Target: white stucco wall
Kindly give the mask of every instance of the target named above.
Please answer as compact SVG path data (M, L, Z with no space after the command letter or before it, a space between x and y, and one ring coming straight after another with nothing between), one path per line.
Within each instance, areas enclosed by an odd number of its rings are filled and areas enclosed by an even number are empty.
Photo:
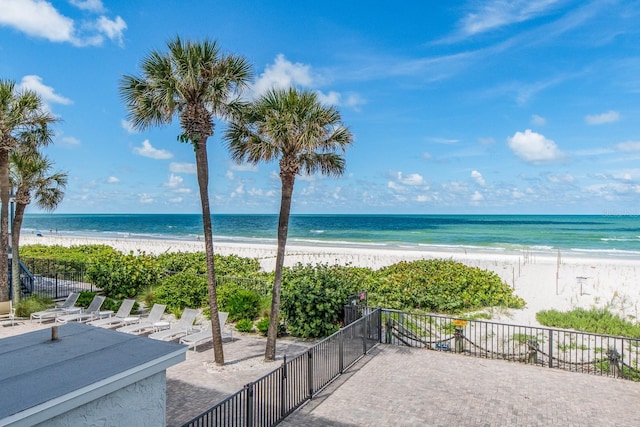
M141 426L158 427L166 425L166 375L163 371L114 392L46 421L36 425L36 427L122 427Z

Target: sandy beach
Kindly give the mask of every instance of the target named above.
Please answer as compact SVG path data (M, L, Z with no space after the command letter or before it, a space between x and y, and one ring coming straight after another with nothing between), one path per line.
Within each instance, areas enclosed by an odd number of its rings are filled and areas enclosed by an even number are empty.
M287 246L285 265L324 263L365 267L376 269L402 261L438 258L455 260L470 266L477 267L495 272L527 302L526 308L518 310L493 310L492 320L524 325L539 326L534 316L538 311L550 309L568 310L578 307L609 306L610 310L624 317L637 318L640 301L640 286L638 282L638 261L630 258L568 256L564 254L535 254L526 252L499 253L438 250L421 251L417 250L377 249L350 247L302 246ZM189 252L204 251L203 241L116 239L85 238L56 235L48 236L22 235L21 245L37 244L69 246L92 244L105 244L125 253L137 253L158 254L166 252ZM272 271L275 264L276 245L214 242L216 253L223 255L235 254L242 257L257 258L265 271Z

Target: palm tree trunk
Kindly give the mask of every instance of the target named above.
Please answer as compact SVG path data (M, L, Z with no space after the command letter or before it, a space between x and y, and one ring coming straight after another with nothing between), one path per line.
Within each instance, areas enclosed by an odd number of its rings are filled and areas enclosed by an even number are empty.
M0 301L7 301L9 298L8 275L8 218L10 193L9 176L9 152L5 149L0 149L0 201L1 205L0 210Z
M19 302L21 290L20 271L19 242L21 229L26 205L19 203L16 204L15 216L13 220L11 237L12 245L12 260L11 264L12 274L13 304L15 307Z
M292 194L294 186L295 174L282 175L282 192L278 226L277 247L277 251L274 281L272 291L272 301L265 353L265 361L275 361L276 341L278 329L282 278L283 269L291 206Z
M199 187L201 201L205 248L207 271L208 295L210 310L213 342L214 360L217 365L224 365L224 357L221 330L218 314L218 307L216 289L214 255L214 250L212 234L212 225L210 208L208 190L208 160L206 146L206 138L200 138L201 142L195 142L196 148L195 152L196 158L197 176Z

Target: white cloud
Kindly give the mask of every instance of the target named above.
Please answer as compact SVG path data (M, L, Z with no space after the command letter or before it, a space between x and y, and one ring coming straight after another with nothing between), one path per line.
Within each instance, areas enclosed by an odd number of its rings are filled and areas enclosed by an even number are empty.
M554 141L547 138L540 134L527 129L525 132L517 132L511 137L507 139L508 144L511 149L518 157L527 162L536 163L546 162L556 160L562 157L563 153L559 149Z
M43 83L43 79L39 76L35 75L27 75L22 78L21 83L17 86L22 90L29 90L34 92L39 95L50 111L50 104L60 104L67 105L72 104L72 100L56 93L54 88L48 86Z
M183 202L183 198L181 197L174 197L176 198L172 198L168 199L168 202L172 204L179 204Z
M423 152L422 154L422 158L426 160L430 160L432 159L432 155L431 154L427 152Z
M106 181L107 183L111 184L115 184L120 182L120 181L117 177L113 176L109 176Z
M165 187L174 189L182 187L184 180L181 176L172 174L169 177L168 181L164 184Z
M388 181L387 186L389 188L395 191L400 192L405 192L406 190L406 188L400 185L399 185L393 181Z
M325 105L342 106L348 107L358 111L360 106L366 103L363 98L356 94L350 94L344 99L340 93L334 91L330 91L327 95L320 91L315 91L319 102Z
M621 142L616 145L616 149L626 152L631 152L640 151L640 141L628 141L624 142Z
M533 114L531 118L531 122L533 125L540 126L544 126L546 123L546 119L543 117L536 114Z
M10 26L28 35L47 39L54 42L63 42L72 40L74 31L74 24L73 20L60 14L49 2L42 0L4 0L0 2L0 25Z
M80 140L72 136L65 136L61 138L61 141L65 144L71 146L75 146L80 145Z
M127 29L127 25L123 19L119 16L112 20L104 16L100 16L96 22L96 26L99 32L106 35L110 40L118 42L119 46L123 44L123 32Z
M105 11L104 5L101 0L68 0L72 5L82 10L84 10L97 13L101 13Z
M99 16L93 23L81 22L76 28L76 21L60 13L48 0L1 0L0 5L0 25L11 27L30 36L47 39L52 42L67 42L77 46L96 46L102 44L105 35L110 39L122 44L123 33L127 26L124 20L119 16L114 19L110 19L105 16ZM92 13L99 13L105 10L100 0L70 0L73 5L85 11Z
M398 172L397 175L397 180L401 183L405 185L413 186L424 185L426 184L422 176L416 173L413 173L406 176L403 175L402 172Z
M225 174L226 178L230 180L233 180L234 178L234 174L231 170L227 170L227 172Z
M326 105L340 105L340 103L341 95L335 91L331 91L327 94L326 95L320 91L316 91L316 94L319 102Z
M495 143L496 142L494 138L490 137L479 137L478 140L479 143L483 145L490 145Z
M269 90L273 88L279 89L286 88L298 85L308 87L312 85L314 79L311 74L311 66L298 63L293 63L287 60L283 54L278 54L273 64L266 67L264 71L252 86L253 93L257 96L265 93Z
M590 125L597 125L611 123L616 122L621 118L618 112L612 110L605 113L592 115L587 115L585 118L585 122Z
M154 148L148 140L144 140L141 147L134 147L133 151L138 154L144 157L161 160L173 158L173 154L166 150L162 149L158 149Z
M478 8L464 17L461 22L461 32L467 35L474 35L517 23L526 21L547 13L558 0L491 0L478 3Z
M177 173L195 174L197 173L196 166L194 163L187 163L171 162L169 166L169 170L172 172Z
M547 177L548 181L552 182L553 183L573 183L574 181L574 177L570 174L566 173L568 174L558 174L550 175Z
M127 133L131 134L135 134L138 133L136 129L133 126L128 120L122 119L121 122L121 127L127 131Z
M254 164L246 163L231 163L230 166L230 170L234 171L251 172L257 172L258 170L258 166Z
M475 170L474 169L471 173L471 178L474 179L475 182L481 186L485 186L487 184L486 183L481 173Z
M478 202L484 200L484 196L480 193L477 191L476 191L472 194L471 199L471 201L474 202Z
M138 195L138 199L140 203L145 204L150 204L154 202L154 198L148 194L144 193Z
M428 140L435 143L448 145L451 144L455 144L459 142L461 140L457 139L448 138L434 137L429 137Z
M231 194L231 197L234 197L242 195L245 193L244 186L243 184L239 184L236 188Z

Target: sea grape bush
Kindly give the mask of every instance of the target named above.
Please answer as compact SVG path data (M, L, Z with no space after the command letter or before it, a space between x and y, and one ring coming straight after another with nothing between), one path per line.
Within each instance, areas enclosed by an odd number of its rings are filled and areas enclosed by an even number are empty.
M117 299L130 298L135 297L142 289L158 283L161 276L161 270L153 257L142 253L135 255L131 253L125 255L119 252L104 254L93 258L87 267L86 274L88 279L99 288L103 290L106 296Z
M361 289L362 283L371 272L367 269L319 264L315 266L299 264L293 267L284 270L283 275L281 306L281 311L287 323L288 331L292 335L304 338L320 337L329 335L337 330L343 315L343 308L350 295Z
M154 291L154 302L167 305L167 307L171 312L183 310L185 308L200 308L206 306L208 302L208 290L206 277L202 275L187 271L178 273L165 277L161 284Z
M156 257L157 261L162 269L170 274L172 273L188 271L198 274L206 274L206 256L204 252L190 253L177 252L162 254ZM226 256L214 255L214 260L216 276L243 277L250 277L254 276L260 272L260 265L257 259L247 258L231 255Z
M369 305L401 310L418 310L434 312L454 313L494 306L501 306L511 308L522 308L526 302L514 295L511 288L501 280L496 273L469 266L450 260L434 259L398 263L376 271L368 285Z
M221 311L225 311L229 313L228 317L230 321L236 321L242 319L246 319L253 320L258 316L261 298L259 294L251 290L236 287L227 294L219 296L218 299Z
M21 259L28 267L33 274L47 274L53 271L59 274L83 272L92 259L104 255L118 253L115 249L106 245L79 245L68 247L58 245L50 246L39 244L20 247L20 255Z

